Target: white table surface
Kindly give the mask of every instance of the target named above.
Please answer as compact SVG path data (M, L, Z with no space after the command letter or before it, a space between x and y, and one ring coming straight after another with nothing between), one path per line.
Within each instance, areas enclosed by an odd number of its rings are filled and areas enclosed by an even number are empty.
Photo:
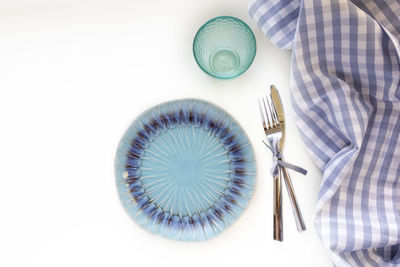
M283 51L271 44L256 27L247 14L247 0L171 0L167 1L123 0L54 0L0 0L0 231L0 266L290 266L331 266L331 261L313 229L312 221L321 175L306 153L295 124L289 96L290 51ZM124 131L139 113L160 102L185 97L201 98L219 105L235 117L247 132L256 152L258 172L256 191L248 208L235 224L215 238L204 242L190 243L169 240L152 234L137 226L125 212L119 202L115 186L113 164L117 144ZM285 154L287 160L309 169L308 176L291 173L308 231L297 233L285 190L284 193L284 243L272 241L272 179L269 174L271 154L261 143L262 133L256 102L270 83L275 84L281 93L287 116L287 140ZM197 29L208 19L219 15L231 15L241 18L249 24L256 36L258 49L255 61L247 72L236 79L223 81L209 77L200 70L192 56L192 41Z

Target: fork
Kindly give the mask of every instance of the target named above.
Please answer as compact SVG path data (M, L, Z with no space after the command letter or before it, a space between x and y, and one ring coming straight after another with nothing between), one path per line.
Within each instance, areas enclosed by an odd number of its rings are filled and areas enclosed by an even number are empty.
M285 166L281 165L292 165L284 162L281 152L283 147L284 141L283 121L281 122L278 118L277 112L273 100L267 97L259 101L259 105L263 127L268 141L269 145L265 143L271 150L276 158L274 163L278 169L278 173L274 172L274 239L277 240L282 241L283 237L282 230L282 215L281 182L281 177L283 176L288 193L298 232L306 230L305 224L297 201L291 179Z
M279 126L279 121L277 124L275 119L272 117L277 114L273 114L270 101L266 97L266 101L263 97L259 102L260 114L263 126L264 131L267 139L271 147L277 150L279 149L279 143L282 137L282 131ZM273 174L273 240L282 241L283 239L283 231L282 208L282 190L281 173L280 168L278 174ZM269 103L268 104L268 109L266 104L265 102Z

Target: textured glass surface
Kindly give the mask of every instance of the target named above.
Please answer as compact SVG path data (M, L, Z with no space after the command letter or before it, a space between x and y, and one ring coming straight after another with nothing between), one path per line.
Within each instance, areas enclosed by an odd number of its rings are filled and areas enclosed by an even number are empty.
M226 228L242 213L253 193L255 178L255 166L253 150L246 135L240 126L225 112L212 104L199 100L185 99L165 103L152 108L141 115L133 122L120 141L115 163L116 179L120 198L129 215L143 227L157 234L173 239L195 241L211 238Z
M233 78L239 75L248 69L252 62L256 53L256 41L253 33L247 24L241 20L233 17L223 16L211 19L200 28L195 37L193 45L193 51L196 61L202 70L214 77L224 79Z

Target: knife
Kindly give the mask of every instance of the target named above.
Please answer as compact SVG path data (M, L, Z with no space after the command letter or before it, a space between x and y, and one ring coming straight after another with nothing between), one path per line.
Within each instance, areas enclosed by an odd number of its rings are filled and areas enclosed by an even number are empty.
M295 194L292 182L286 167L279 167L282 171L283 176L288 193L292 209L296 224L297 230L300 232L306 230L306 228ZM282 128L282 137L279 143L279 147L281 152L283 151L284 142L285 138L285 117L283 108L280 96L278 91L274 85L270 85L270 91L271 99L276 111L277 116ZM282 155L280 160L284 160Z

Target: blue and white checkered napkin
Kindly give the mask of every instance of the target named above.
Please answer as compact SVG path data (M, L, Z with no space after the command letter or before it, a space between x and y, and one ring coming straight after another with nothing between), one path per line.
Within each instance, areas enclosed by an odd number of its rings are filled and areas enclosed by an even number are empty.
M325 246L329 248L334 262L337 266L400 266L400 87L400 0L394 0L322 0L250 0L249 12L265 35L279 47L292 50L293 61L291 75L292 104L297 114L297 123L305 143L314 161L323 172L323 177L316 208L315 226Z

